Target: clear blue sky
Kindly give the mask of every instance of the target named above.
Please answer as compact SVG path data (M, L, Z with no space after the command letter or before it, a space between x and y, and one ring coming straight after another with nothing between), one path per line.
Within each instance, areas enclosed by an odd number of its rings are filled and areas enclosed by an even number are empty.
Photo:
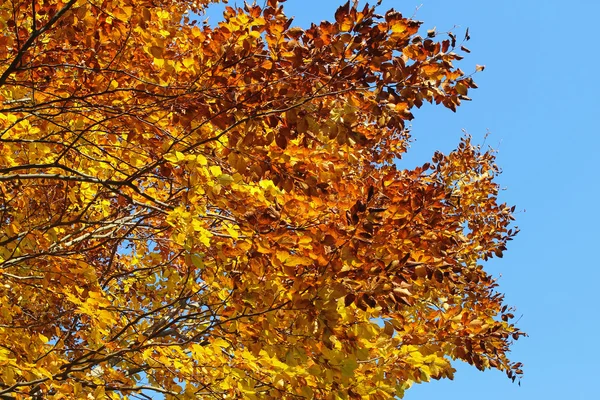
M501 193L501 199L517 206L517 223L522 231L510 245L504 257L487 264L487 269L500 278L500 290L506 294L506 302L517 307L517 315L522 315L519 326L531 335L515 344L512 358L525 364L525 374L520 387L512 383L501 373L494 371L479 372L475 368L459 366L456 379L417 385L406 393L406 400L437 399L485 400L556 399L585 400L600 399L600 388L596 385L600 355L600 319L597 304L600 281L600 262L595 250L600 248L600 216L594 205L600 194L598 172L600 145L596 118L600 117L600 58L598 49L600 2L592 0L548 1L384 0L381 9L394 8L406 15L423 21L426 29L436 26L438 31L447 31L456 25L457 34L469 27L472 40L467 44L472 53L461 62L462 70L473 71L476 64L486 64L486 70L474 77L480 88L470 93L473 101L460 107L456 114L440 107L427 107L418 111L412 124L415 143L401 166L411 167L428 161L435 150L449 151L458 143L463 128L481 143L487 129L492 133L485 142L499 150L498 164L505 170L499 182L507 189ZM344 1L330 0L288 0L286 8L300 26L333 18L333 11ZM216 9L211 14L211 24L220 17Z

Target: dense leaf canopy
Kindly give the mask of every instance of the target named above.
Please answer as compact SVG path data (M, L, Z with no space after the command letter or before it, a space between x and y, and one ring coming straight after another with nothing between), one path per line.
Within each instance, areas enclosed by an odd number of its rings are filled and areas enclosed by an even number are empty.
M481 260L501 255L513 235L511 207L498 203L494 153L481 150L466 137L448 156L437 152L430 163L413 170L399 170L394 163L408 149L411 109L429 101L454 110L476 84L456 66L461 44L454 34L430 31L419 37L420 23L391 10L380 16L374 7L341 6L332 20L304 29L292 26L279 1L226 9L223 21L213 27L195 21L209 0L9 0L0 2L0 397L5 398L142 398L156 391L172 399L215 398L265 398L384 399L401 396L412 383L454 376L450 360L461 359L481 369L494 367L518 378L520 365L507 360L509 345L520 336L493 278L482 269Z

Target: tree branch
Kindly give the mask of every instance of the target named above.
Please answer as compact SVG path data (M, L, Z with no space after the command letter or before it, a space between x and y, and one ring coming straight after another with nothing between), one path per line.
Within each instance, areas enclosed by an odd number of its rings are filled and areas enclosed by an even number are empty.
M31 34L27 40L19 50L17 54L9 66L0 77L0 86L4 85L9 75L14 72L17 68L27 50L32 46L34 42L38 37L49 29L72 7L76 0L71 0L66 4L42 27L38 30L33 30Z

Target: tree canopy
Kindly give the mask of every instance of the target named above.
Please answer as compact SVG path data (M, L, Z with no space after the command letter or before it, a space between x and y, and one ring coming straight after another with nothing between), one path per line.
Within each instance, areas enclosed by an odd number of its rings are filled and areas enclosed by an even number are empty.
M494 153L480 149L466 136L450 154L435 153L430 163L408 171L394 165L409 148L411 110L428 102L454 110L476 85L471 77L455 66L466 41L449 32L419 32L421 24L396 11L345 3L331 20L302 29L293 26L279 1L226 9L223 20L213 27L197 21L209 0L16 0L0 2L0 398L148 398L153 391L172 399L298 399L387 399L402 395L411 384L453 376L452 360L463 360L480 369L497 368L514 380L521 374L520 365L507 359L510 344L524 334L515 325L494 279L482 268L482 261L501 254L517 230L511 226L513 208L498 202Z

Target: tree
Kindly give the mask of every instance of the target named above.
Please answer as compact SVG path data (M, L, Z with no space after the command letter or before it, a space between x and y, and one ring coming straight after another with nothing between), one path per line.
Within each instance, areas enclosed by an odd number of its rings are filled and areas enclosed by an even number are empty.
M430 32L418 37L420 23L391 10L380 16L373 7L344 4L335 14L335 19L304 30L292 26L279 1L228 9L216 28L194 21L210 0L13 0L0 3L0 395L4 398L106 398L145 397L154 390L170 398L380 398L400 397L412 383L454 376L450 360L461 359L481 369L497 367L513 379L521 374L520 363L510 362L506 355L513 340L524 334L516 328L492 277L483 270L481 261L501 254L517 230L510 228L513 208L498 203L494 155L463 139L456 150L413 170L399 170L394 163L407 149L410 135L405 126L413 108L430 101L454 110L476 84L453 64L461 58L455 34Z

